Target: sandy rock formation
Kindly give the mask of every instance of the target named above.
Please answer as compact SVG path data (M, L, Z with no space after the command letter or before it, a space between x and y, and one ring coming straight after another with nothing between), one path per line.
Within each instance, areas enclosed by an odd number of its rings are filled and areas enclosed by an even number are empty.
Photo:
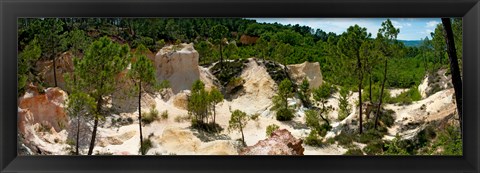
M167 127L163 132L161 136L152 138L155 142L159 144L159 148L162 148L164 154L168 154L173 153L181 155L181 154L204 155L237 155L238 153L232 141L226 140L219 140L208 142L203 142L192 133L191 131L182 129L177 127Z
M188 106L188 94L190 93L185 92L181 92L173 96L173 105L178 108L181 109L187 110Z
M305 62L300 64L287 65L288 70L289 74L293 81L298 84L298 85L302 83L303 79L305 78L309 81L310 85L310 89L317 88L322 84L322 74L320 68L320 66L318 62L312 62L314 63L309 62Z
M156 54L155 59L156 77L158 81L168 80L174 93L178 93L182 90L190 89L193 82L199 79L199 73L198 62L199 56L198 52L194 49L193 44L182 44L178 46L174 46L173 45L164 47ZM176 50L173 49L177 47Z
M66 73L73 72L73 55L70 51L62 53L58 58L57 56L55 64L56 66L56 73L57 83L58 87L59 87L64 90L66 89L66 85L64 77L65 72ZM54 86L55 82L54 79L53 62L52 60L48 60L46 61L41 61L37 62L36 66L36 70L39 71L39 74L49 86Z
M65 128L68 124L68 118L64 109L65 107L65 102L67 98L67 94L62 90L58 88L49 88L45 90L45 94L26 93L25 95L19 98L18 123L19 130L21 133L25 133L26 127L39 123L49 128L54 128L54 130L58 132Z
M422 98L426 98L436 92L450 88L454 87L453 86L451 82L451 75L446 75L447 69L440 69L439 71L432 75L426 75L422 81L422 82L418 87L418 89L422 97Z
M242 155L303 155L304 150L305 150L302 146L302 139L296 139L288 130L284 129L280 129L273 132L269 138L260 141L256 144L252 146L248 147L239 154Z

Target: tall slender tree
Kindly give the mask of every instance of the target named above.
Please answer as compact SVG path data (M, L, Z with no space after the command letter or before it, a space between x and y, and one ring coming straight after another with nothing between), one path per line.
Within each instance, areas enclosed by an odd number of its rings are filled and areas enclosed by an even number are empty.
M362 112L362 96L361 92L362 92L363 71L361 58L360 53L360 48L363 43L371 36L367 33L366 28L363 28L357 25L355 25L348 28L347 31L342 36L338 42L337 45L340 54L351 59L352 60L356 60L356 68L355 72L358 76L358 81L359 103L359 131L360 135L363 131Z
M64 23L59 19L57 18L45 18L40 23L41 28L40 28L38 32L39 40L41 40L42 50L43 56L46 57L53 62L53 66L52 66L54 77L54 86L57 87L56 66L56 57L58 53L62 51L61 40L61 36L63 32L63 27L62 27Z
M384 69L382 85L380 94L379 101L376 113L374 128L376 129L377 127L378 122L380 114L380 111L383 99L384 89L387 78L388 59L392 57L397 49L396 45L397 37L400 31L400 29L396 29L393 25L391 21L388 18L386 21L382 22L382 26L379 30L377 36L377 42L381 53L384 57Z
M115 86L119 82L115 80L117 75L126 68L129 62L130 62L129 49L128 45L120 45L114 42L107 37L103 37L92 43L86 51L84 57L81 59L74 59L74 65L75 69L74 73L75 79L80 81L77 82L78 88L82 88L89 96L95 99L96 108L93 119L94 119L93 129L88 152L88 156L92 154L95 144L97 130L98 124L100 119L104 118L102 110L104 104L104 97L110 95L115 91Z
M155 73L155 69L153 64L151 60L146 56L149 51L145 46L141 44L136 49L133 59L133 63L131 64L131 68L128 73L128 76L133 80L136 85L136 90L138 90L138 108L139 116L138 118L139 122L140 144L140 150L142 155L145 155L143 147L142 120L141 101L143 89L156 83Z
M223 69L223 46L226 42L225 38L226 38L229 31L228 28L222 25L215 25L215 26L211 28L210 32L212 39L213 37L213 42L219 46L220 62L220 68Z
M452 29L451 23L451 19L449 18L442 18L442 23L445 29L445 40L447 44L447 52L449 57L450 65L450 69L452 76L452 81L454 88L455 92L455 96L457 107L458 114L459 116L460 130L462 133L462 120L463 118L462 105L463 100L462 95L462 81L459 68L457 54L455 46L454 35Z

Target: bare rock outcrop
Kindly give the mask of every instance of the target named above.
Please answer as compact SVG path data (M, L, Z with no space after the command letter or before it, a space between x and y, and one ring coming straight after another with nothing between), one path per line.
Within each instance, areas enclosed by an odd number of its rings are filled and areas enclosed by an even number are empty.
M62 53L59 57L57 57L55 62L57 85L61 88L65 90L66 88L66 84L64 76L65 73L73 72L73 55L70 51ZM54 86L55 82L54 77L53 65L53 61L52 60L49 60L45 61L41 61L37 62L36 66L36 70L39 71L40 75L49 86Z
M177 46L173 45L164 47L156 54L155 59L156 77L158 81L168 80L174 93L178 93L182 90L190 89L194 81L198 80L200 75L199 72L198 62L199 56L198 52L194 49L193 44L182 44Z
M53 127L56 132L58 132L65 128L68 124L68 118L64 109L67 96L66 92L58 88L49 88L45 90L45 94L39 94L35 92L27 93L23 96L19 98L18 120L18 124L19 132L25 134L27 126L30 126L38 123L49 128Z
M305 78L309 81L310 85L310 89L317 88L322 85L323 80L321 71L320 66L318 62L303 62L305 63L297 64L287 65L289 74L293 81L299 85Z
M444 90L450 88L454 87L453 86L451 82L451 75L446 75L447 69L441 69L435 73L431 74L425 76L421 83L418 87L418 89L422 97L422 98L426 98L430 96L439 91Z
M178 108L181 109L187 110L188 106L188 93L184 92L181 92L173 96L173 105Z
M279 129L274 131L269 138L260 141L256 144L252 146L248 147L241 152L240 155L303 155L304 150L305 150L302 146L303 141L300 139L296 139L288 130L284 129Z
M259 37L252 36L246 35L242 35L240 38L240 42L245 45L248 45L256 43L256 42Z

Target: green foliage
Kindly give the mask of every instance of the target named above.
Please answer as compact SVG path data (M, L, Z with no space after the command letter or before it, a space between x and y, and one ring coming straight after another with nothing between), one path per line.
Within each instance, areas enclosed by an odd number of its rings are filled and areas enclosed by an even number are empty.
M379 103L380 100L379 99L381 90L381 86L376 84L375 84L373 85L372 86L372 92L371 90L372 95L371 98L372 98L371 102L374 103ZM384 92L382 97L383 97L382 102L385 103L392 103L392 99L390 94L390 90L386 88L384 88ZM370 92L370 88L368 87L366 87L362 93L362 98L369 98Z
M157 111L156 106L152 106L149 113L142 113L142 120L141 118L142 123L147 124L149 124L156 120L158 120L159 116L158 116L159 114L158 109ZM168 117L168 112L167 115ZM163 114L162 115L163 117Z
M441 150L442 151L438 154L445 155L463 155L463 146L462 137L458 127L451 126L447 126L445 129L440 132L435 142L433 143L432 148L435 149L440 148Z
M61 43L62 49L66 50L70 50L72 51L74 55L78 56L79 54L80 53L85 51L91 41L91 38L87 36L85 32L82 30L75 29L64 34L62 40L61 38Z
M350 93L346 88L342 87L339 92L340 94L339 101L339 105L338 120L340 120L340 121L346 118L351 112L351 106L349 105L348 98L351 94Z
M228 130L230 131L234 130L238 130L242 135L242 141L245 145L245 141L243 131L244 128L247 124L249 119L246 113L239 110L234 110L229 121Z
M233 78L240 76L240 75L242 71L245 66L244 63L246 61L239 60L236 60L232 61L228 61L223 63L224 66L228 68L221 69L221 67L220 63L215 64L210 70L212 73L220 82L223 86L227 86L228 84L232 79Z
M400 146L400 136L397 135L394 139L390 142L385 143L384 146L386 148L383 154L386 155L410 155L407 151L407 150L401 147Z
M413 87L407 90L408 91L403 92L395 97L390 99L389 102L390 103L398 103L403 105L410 104L414 101L418 101L421 100L422 97L420 93L417 88L418 87Z
M278 129L279 129L279 126L275 124L270 124L272 125L268 125L266 128L266 136L269 137L270 137L273 132Z
M205 89L204 83L199 80L196 80L192 86L191 94L188 99L188 105L187 111L188 109L189 114L194 116L194 121L192 122L198 123L202 123L208 120L208 114L209 102L207 101L208 97L208 93Z
M374 140L376 141L369 142L363 149L364 152L368 155L378 155L383 153L383 148L384 144L382 140Z
M17 80L18 84L17 85L18 94L21 95L24 91L24 87L26 86L27 82L32 80L31 78L30 80L31 72L32 70L35 65L34 63L41 57L42 52L41 48L37 39L36 38L29 42L29 43L24 49L23 51L19 53L18 63L17 76Z
M354 134L347 132L343 131L338 135L333 138L339 143L337 144L339 144L343 146L348 147L353 145L354 138L355 138Z
M323 144L321 138L320 140L319 132L314 129L313 129L305 139L304 141L306 145L315 146L322 146Z
M284 79L280 84L278 88L278 94L273 97L273 101L274 107L273 105L272 109L277 111L276 114L276 119L280 121L287 121L291 120L294 116L293 111L288 106L288 98L293 97L293 85L290 80L286 79Z
M141 144L141 146L139 150L140 153L146 153L153 147L152 140L151 142L150 138L143 139L143 142Z
M374 129L370 129L365 132L359 135L359 137L355 140L358 142L367 144L375 141L380 140L383 138L384 134L381 132Z
M313 98L317 101L321 102L327 100L335 91L335 87L333 85L326 83L325 83L318 88L313 90Z
M298 87L300 92L298 92L298 95L304 105L304 106L309 107L311 106L310 99L310 92L309 85L310 85L307 79L303 79L301 85Z
M349 148L345 154L343 155L364 155L364 154L361 149L360 149L356 147L352 148Z
M169 113L168 115L168 110L164 110L166 111L162 112L161 117L163 119L168 119L169 115L168 117Z

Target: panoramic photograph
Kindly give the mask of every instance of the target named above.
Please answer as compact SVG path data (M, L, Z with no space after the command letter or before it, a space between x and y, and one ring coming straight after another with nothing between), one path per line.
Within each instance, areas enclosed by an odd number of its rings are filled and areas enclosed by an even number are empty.
M429 155L462 155L462 18L17 18L17 106L17 154L21 156L45 155L148 155L152 156L177 155L396 155L402 156Z

